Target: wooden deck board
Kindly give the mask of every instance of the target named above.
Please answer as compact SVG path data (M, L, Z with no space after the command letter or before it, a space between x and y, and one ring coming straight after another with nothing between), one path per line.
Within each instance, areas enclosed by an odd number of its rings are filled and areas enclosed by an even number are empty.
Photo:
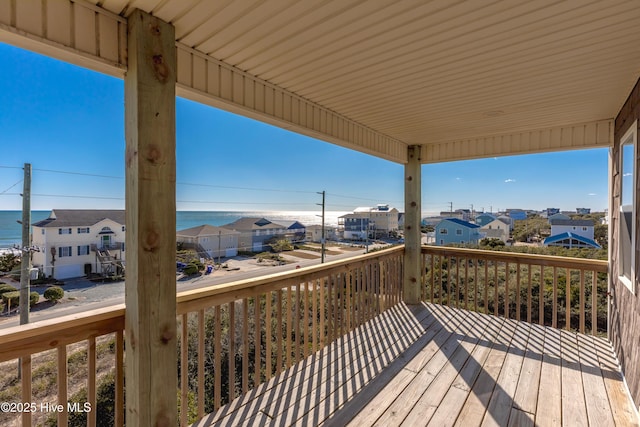
M413 425L464 426L483 425L544 426L563 425L640 425L609 343L603 339L432 304L409 306L401 304L380 315L253 390L195 424L199 426L245 425L300 426L322 425L327 426Z

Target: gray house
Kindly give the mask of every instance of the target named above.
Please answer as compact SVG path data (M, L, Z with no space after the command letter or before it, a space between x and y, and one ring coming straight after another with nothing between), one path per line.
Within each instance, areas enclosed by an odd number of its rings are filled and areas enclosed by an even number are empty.
M277 237L285 237L287 233L287 227L283 225L272 222L265 218L247 217L243 217L231 223L221 226L224 228L236 231L240 233L238 237L238 251L245 251L259 252L265 250L266 242Z
M233 257L237 255L238 249L238 240L239 232L227 229L223 227L217 227L209 225L202 225L178 231L176 235L176 241L185 245L185 247L191 247L195 249L200 253L204 252L207 258Z

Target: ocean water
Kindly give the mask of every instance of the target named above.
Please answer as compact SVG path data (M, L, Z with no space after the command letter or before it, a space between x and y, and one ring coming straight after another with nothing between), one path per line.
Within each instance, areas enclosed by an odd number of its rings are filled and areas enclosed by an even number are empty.
M178 211L176 217L176 230L180 230L206 224L218 226L230 223L242 217L263 217L271 221L298 221L304 225L321 224L320 212L300 211ZM0 211L0 249L10 247L21 242L21 225L16 221L21 220L22 211ZM348 212L329 211L325 213L325 224L335 226L338 222L338 217ZM49 216L50 211L31 211L32 223L45 219Z

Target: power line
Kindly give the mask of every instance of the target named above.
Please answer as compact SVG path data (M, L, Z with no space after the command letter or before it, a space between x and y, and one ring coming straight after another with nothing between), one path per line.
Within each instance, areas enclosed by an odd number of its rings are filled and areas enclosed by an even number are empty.
M1 192L0 193L0 194L4 194L5 193L9 190L22 182L23 182L23 179L21 179L14 184L9 187L5 190Z
M282 192L289 193L296 193L315 194L315 191L299 190L270 189L263 188L241 187L230 186L226 186L211 184L192 183L176 182L176 185L195 186L216 188L233 189L243 190L258 191Z
M73 175L85 176L105 178L116 179L122 180L125 177L96 174L85 173L81 172L65 171L45 169L37 169L35 168L32 170L36 171L53 173Z

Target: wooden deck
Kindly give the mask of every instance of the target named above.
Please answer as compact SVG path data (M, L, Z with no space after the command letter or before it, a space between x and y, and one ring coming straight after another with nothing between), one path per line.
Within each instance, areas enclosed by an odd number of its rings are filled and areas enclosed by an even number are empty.
M431 304L410 307L400 304L247 394L200 421L196 426L241 425L359 426L454 426L492 425L503 426L615 426L640 425L638 418L626 389L610 344L605 339Z

